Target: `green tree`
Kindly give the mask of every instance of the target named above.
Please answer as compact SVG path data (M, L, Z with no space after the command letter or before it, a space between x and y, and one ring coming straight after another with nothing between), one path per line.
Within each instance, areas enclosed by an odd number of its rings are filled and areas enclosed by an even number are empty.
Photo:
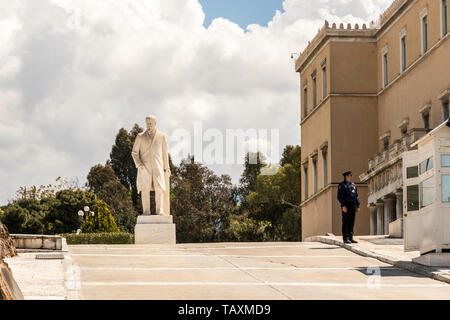
M117 177L124 187L131 192L132 201L136 208L139 208L139 200L136 183L137 171L132 156L132 149L136 138L138 134L144 131L139 125L135 124L132 130L129 133L125 128L120 129L115 139L115 143L112 147L109 163L114 171Z
M256 190L257 178L260 173L262 168L266 165L265 158L263 154L259 152L256 153L248 152L245 158L244 170L240 180L241 189L243 194L247 195Z
M9 232L15 234L19 234L23 233L23 225L27 218L28 210L19 206L15 204L6 206L4 213L1 218L1 222L8 228Z
M287 146L280 161L281 166L274 175L262 175L258 173L255 180L254 176L257 172L254 168L250 179L246 179L252 182L247 190L248 194L243 193L245 200L241 206L241 219L235 221L233 234L236 236L236 232L246 230L243 226L240 230L237 226L238 223L249 225L261 223L265 226L265 239L273 241L292 241L301 239L301 217L300 213L301 191L300 173L301 151L300 147ZM248 233L244 233L242 237L247 237L248 241L252 240ZM244 175L249 174L244 172Z
M49 212L44 216L43 223L45 227L46 233L53 234L73 233L80 228L81 222L78 213L81 210L86 206L93 208L97 204L98 200L94 193L80 190L72 191L74 190L65 190L57 192L55 200L49 203Z
M108 208L107 204L103 201L100 200L93 209L95 214L94 216L89 215L86 220L82 227L82 233L121 233L117 226L113 216Z
M223 236L227 224L228 216L235 207L235 202L233 198L233 188L230 178L226 176L218 177L211 170L191 159L187 161L183 161L173 174L173 186L171 194L171 208L177 228L177 237L178 241L183 243L190 242L194 243L203 242L212 242L219 241Z
M266 221L257 221L253 219L246 216L239 216L235 215L230 219L230 223L229 227L226 231L229 239L233 239L230 241L249 242L266 241L271 240L269 235L268 230L272 227L270 222Z
M12 233L27 234L44 234L44 227L42 220L46 213L46 206L41 204L40 200L28 198L30 199L22 199L14 201L11 205L6 206L2 221Z
M127 232L134 233L134 228L136 224L136 220L137 214L135 210L130 196L127 190L120 182L116 176L114 171L111 166L107 164L108 165L97 165L92 167L87 177L89 189L92 192L96 194L99 199L104 201L110 209L113 216L118 226L122 231Z

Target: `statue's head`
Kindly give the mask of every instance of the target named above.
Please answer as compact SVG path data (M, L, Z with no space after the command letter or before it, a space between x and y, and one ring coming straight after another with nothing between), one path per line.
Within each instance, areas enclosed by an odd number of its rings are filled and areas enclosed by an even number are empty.
M156 117L151 115L146 118L146 124L148 131L152 131L156 129L157 119Z

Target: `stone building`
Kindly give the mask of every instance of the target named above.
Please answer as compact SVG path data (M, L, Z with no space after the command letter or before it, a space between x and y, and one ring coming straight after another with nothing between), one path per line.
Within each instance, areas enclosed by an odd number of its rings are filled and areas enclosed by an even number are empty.
M341 234L341 215L337 197L337 186L342 180L341 172L353 170L354 181L358 187L361 203L361 212L357 218L355 228L356 234L386 234L390 232L401 237L402 229L403 204L402 193L402 153L412 149L411 145L449 117L450 77L450 51L448 7L448 0L395 0L376 22L369 25L339 25L326 23L296 61L295 69L300 75L302 154L302 230L304 239L310 236L332 232L337 235Z

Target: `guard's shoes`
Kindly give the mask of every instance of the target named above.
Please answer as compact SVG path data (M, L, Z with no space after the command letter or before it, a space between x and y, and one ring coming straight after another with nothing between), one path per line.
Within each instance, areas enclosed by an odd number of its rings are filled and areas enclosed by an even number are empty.
M351 242L349 243L355 243L353 244L359 243L353 239L348 240Z
M352 242L350 240L346 239L344 241L345 244L352 244Z

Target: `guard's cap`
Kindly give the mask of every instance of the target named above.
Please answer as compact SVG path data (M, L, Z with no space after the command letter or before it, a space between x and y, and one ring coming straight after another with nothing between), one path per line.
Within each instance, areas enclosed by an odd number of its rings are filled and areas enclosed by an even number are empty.
M352 175L352 171L346 171L348 172L344 172L343 175L345 177L350 176L348 175Z

